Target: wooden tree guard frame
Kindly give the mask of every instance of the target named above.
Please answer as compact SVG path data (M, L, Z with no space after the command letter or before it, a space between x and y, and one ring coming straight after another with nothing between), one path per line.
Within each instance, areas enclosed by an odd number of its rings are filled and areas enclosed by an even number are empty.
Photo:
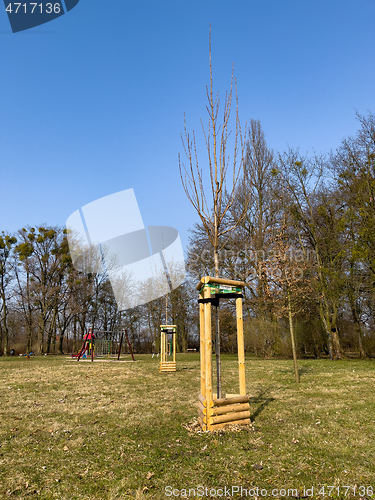
M161 347L159 368L159 372L176 372L176 333L177 325L160 325L161 331ZM172 335L172 361L168 361L167 342L167 337L168 333Z
M245 286L243 282L206 276L201 279L197 286L200 293L199 307L200 311L200 352L201 392L198 399L198 419L203 430L211 431L232 424L246 425L250 423L250 412L249 397L246 393L245 374L245 363L242 308L242 292ZM212 343L211 320L211 309L212 303L217 305L221 296L225 298L235 298L236 302L237 334L239 377L239 395L229 394L224 398L217 399L212 390Z

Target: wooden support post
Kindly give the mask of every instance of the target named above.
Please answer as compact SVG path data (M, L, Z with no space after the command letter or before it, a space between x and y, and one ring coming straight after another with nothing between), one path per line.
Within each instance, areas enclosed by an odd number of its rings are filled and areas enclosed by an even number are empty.
M119 347L117 360L121 359L120 358L121 350L124 334L124 330L122 330L120 342Z
M236 301L237 328L237 335L238 353L239 375L239 385L240 395L246 395L245 372L245 360L244 345L243 328L242 305L242 298L237 298Z
M174 333L173 335L172 333L173 341L173 345L172 349L173 355L173 361L175 364L176 360L176 333Z
M205 383L206 397L208 412L208 418L210 415L210 409L213 398L212 391L212 343L211 320L211 304L207 301L204 305L204 315L205 337ZM210 291L207 287L204 290L204 298L210 298ZM206 427L209 431L209 422Z
M162 330L161 334L161 338L160 347L161 350L160 355L160 361L162 364L165 360L164 357L165 339L165 334Z
M129 338L127 332L126 328L125 331L125 335L128 345L132 358L133 361L135 361L135 360L132 349Z
M201 394L204 398L206 397L205 374L205 324L204 320L205 316L204 308L204 304L200 303L199 305L200 319L200 358L201 390ZM203 294L200 292L200 298L203 299Z

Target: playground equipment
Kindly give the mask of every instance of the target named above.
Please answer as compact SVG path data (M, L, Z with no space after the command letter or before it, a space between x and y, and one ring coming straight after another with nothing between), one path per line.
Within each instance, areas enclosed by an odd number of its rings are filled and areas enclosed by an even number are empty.
M94 342L94 352L95 356L102 357L107 357L109 358L111 354L111 340L99 339L95 339Z
M126 338L129 350L133 361L135 361L131 345L126 330L122 330L120 339L118 343L118 352L117 349L117 345L113 340L113 334L118 334L121 332L105 331L97 331L97 336L103 334L110 335L110 339L97 338L91 327L88 332L84 337L82 347L78 353L71 356L79 361L82 358L86 358L90 355L92 363L94 361L94 357L105 357L110 358L114 349L116 348L117 361L120 359L121 351L123 344L124 337Z
M130 353L132 357L132 360L135 361L135 360L132 349L127 332L128 331L123 329L121 335L121 339L119 345L119 347L117 359L118 361L120 358L121 352L121 348L123 343L123 339L125 335L125 339L126 338Z
M230 424L237 424L244 425L250 423L250 412L249 397L246 393L245 376L245 364L242 309L242 292L245 286L243 282L206 276L202 278L197 285L200 295L199 303L200 311L200 356L201 378L201 392L198 398L198 419L203 430L214 430ZM239 376L239 394L228 394L223 398L217 399L212 390L212 342L211 319L211 305L218 306L221 299L232 299L233 297L236 301L237 337Z
M160 325L161 331L161 347L159 368L159 372L176 372L176 325ZM172 356L172 361L167 360L169 356Z

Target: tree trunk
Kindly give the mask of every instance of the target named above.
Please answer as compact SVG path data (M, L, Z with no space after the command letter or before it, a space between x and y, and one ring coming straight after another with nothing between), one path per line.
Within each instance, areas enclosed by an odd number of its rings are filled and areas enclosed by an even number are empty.
M65 331L66 330L60 330L59 342L58 349L59 353L62 355L64 354L63 349L63 342Z
M1 296L3 304L3 327L2 334L3 332L3 337L4 355L8 356L9 354L9 333L7 323L7 307L5 293L3 288L4 284L2 283L2 292ZM3 275L2 277L2 281L3 281Z
M46 319L43 311L41 311L40 314L38 324L38 354L43 354L44 352L44 335L45 331Z
M57 327L56 322L55 322L53 330L53 336L52 340L53 350L53 354L56 354L56 348L57 332Z
M319 304L319 309L321 320L322 320L327 337L328 349L329 355L331 360L333 360L333 352L332 337L331 328L327 318L326 317L323 310L323 306L321 302Z
M77 345L77 323L78 321L76 316L74 317L73 328L73 351L75 352L78 350Z
M339 338L338 331L336 326L332 326L331 328L332 336L332 341L334 349L334 354L336 359L343 359L344 357Z
M332 338L334 350L335 355L336 359L342 359L345 357L340 343L337 325L337 321L338 307L335 306L332 315L331 324Z
M8 328L6 322L6 308L4 305L4 313L3 317L4 327L3 332L4 332L3 336L4 354L4 355L8 356L9 354L9 333Z
M335 306L333 313L329 314L329 308L328 304L324 303L325 304L320 303L320 313L324 326L327 335L328 341L329 354L331 359L343 359L344 357L339 338L336 324L337 318L337 314L338 310Z
M221 376L221 363L220 340L220 329L219 308L215 306L215 323L216 327L215 342L216 369L217 371L217 399L220 399L222 397ZM215 277L219 279L219 257L217 247L214 250Z
M55 327L57 311L57 307L55 306L54 310L53 315L48 333L47 344L47 349L46 351L48 355L50 352L51 343L53 334L54 332L55 338L56 341L56 331Z
M352 292L349 292L348 296L352 314L353 322L354 322L357 335L358 345L360 357L363 359L368 357L363 345L362 339L363 335L358 313L356 308L354 296Z
M28 333L27 344L27 353L31 352L32 348L32 312L30 306L29 309L29 314L27 320Z
M181 342L182 352L185 353L187 352L187 338L185 325L186 324L182 323L182 327L181 329L182 333L182 337Z
M29 353L32 351L33 337L33 311L31 302L30 291L30 275L28 271L27 272L27 318L28 332L27 353Z
M289 323L291 338L293 356L294 364L295 379L298 384L300 381L299 373L298 368L297 361L297 357L295 341L293 325L292 310L291 304L290 293L289 288L287 293L288 299L288 307L289 319Z
M3 336L2 325L0 320L0 356L2 353L2 348Z

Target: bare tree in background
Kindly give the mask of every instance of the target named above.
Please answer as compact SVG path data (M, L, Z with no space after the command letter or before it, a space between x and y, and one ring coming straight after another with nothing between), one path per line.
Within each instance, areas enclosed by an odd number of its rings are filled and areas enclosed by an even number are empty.
M244 148L244 139L242 135L239 117L237 88L232 69L230 91L226 93L222 123L218 125L218 116L220 105L219 94L214 95L213 88L211 49L211 28L210 26L209 41L209 51L210 85L206 87L207 103L206 107L209 117L207 129L200 119L207 152L210 177L210 193L212 200L208 201L205 191L203 171L199 163L194 130L191 139L186 127L186 117L184 117L184 135L181 135L184 150L187 160L186 164L179 159L180 176L186 195L198 214L212 246L214 259L215 277L219 278L220 270L219 254L227 238L222 239L224 235L228 236L240 222L241 218L229 225L224 223L226 216L233 204L235 199L236 187L239 182L243 166ZM215 345L217 373L217 398L221 396L220 336L218 311L216 307L215 313L216 325ZM232 160L228 152L228 139L230 135L229 124L232 106L233 92L233 85L235 90L236 112L236 120ZM227 189L227 178L229 166L232 178L231 186Z

